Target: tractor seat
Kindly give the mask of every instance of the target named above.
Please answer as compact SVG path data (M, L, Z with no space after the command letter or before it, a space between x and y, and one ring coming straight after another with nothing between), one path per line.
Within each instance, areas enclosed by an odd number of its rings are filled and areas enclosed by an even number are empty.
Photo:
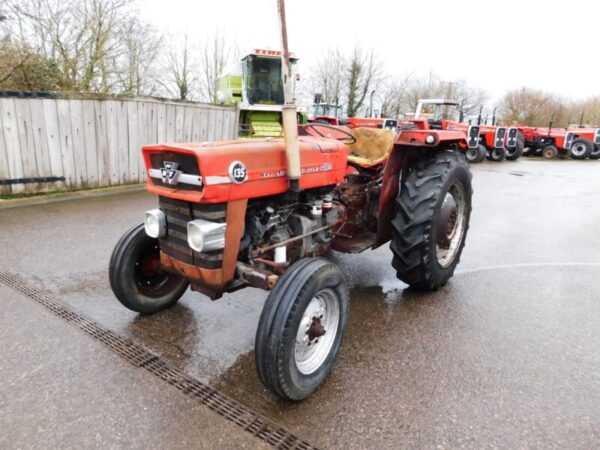
M386 129L364 128L356 128L351 130L351 134L356 138L356 142L348 145L349 152L348 157L349 164L365 168L370 168L385 162L395 142L396 135L393 131Z

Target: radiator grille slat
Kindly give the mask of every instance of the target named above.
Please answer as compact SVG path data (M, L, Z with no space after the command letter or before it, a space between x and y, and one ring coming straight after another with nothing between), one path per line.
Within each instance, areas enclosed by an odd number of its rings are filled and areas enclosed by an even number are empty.
M209 220L217 222L224 222L226 214L226 204L206 204L190 203L163 197L159 197L159 208L165 213L167 220L167 235L163 238L159 240L159 245L164 253L183 262L205 268L210 269L217 269L222 267L222 262L223 252L200 253L192 251L187 242L187 223L195 219L200 219Z

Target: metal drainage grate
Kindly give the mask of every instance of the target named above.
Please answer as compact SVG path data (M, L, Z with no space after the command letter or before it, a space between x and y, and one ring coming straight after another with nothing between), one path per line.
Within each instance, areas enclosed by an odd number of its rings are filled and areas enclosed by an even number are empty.
M91 320L72 311L57 299L25 281L18 275L0 271L0 282L34 300L49 310L57 316L74 325L92 337L100 341L122 357L137 367L142 367L181 391L184 395L194 398L214 412L237 425L249 433L276 448L284 450L312 450L317 448L297 436L282 426L263 416L215 389L189 376L177 368L167 363L159 356L136 343L100 326Z

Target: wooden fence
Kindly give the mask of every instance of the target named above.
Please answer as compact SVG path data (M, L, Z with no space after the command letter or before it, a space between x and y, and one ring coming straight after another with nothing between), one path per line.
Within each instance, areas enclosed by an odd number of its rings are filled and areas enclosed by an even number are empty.
M234 108L195 103L166 101L149 98L108 99L74 98L36 98L2 97L0 101L0 194L34 193L57 189L107 186L145 181L145 173L141 151L142 145L169 142L199 142L234 138L237 133L237 114Z

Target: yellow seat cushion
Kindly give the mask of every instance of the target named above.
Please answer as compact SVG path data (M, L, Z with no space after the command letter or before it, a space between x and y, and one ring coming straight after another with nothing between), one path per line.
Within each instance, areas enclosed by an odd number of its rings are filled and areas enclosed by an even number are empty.
M350 131L356 140L356 142L348 145L349 150L348 161L361 166L371 166L381 161L387 157L393 147L396 135L393 131L385 129L367 128L355 128Z

